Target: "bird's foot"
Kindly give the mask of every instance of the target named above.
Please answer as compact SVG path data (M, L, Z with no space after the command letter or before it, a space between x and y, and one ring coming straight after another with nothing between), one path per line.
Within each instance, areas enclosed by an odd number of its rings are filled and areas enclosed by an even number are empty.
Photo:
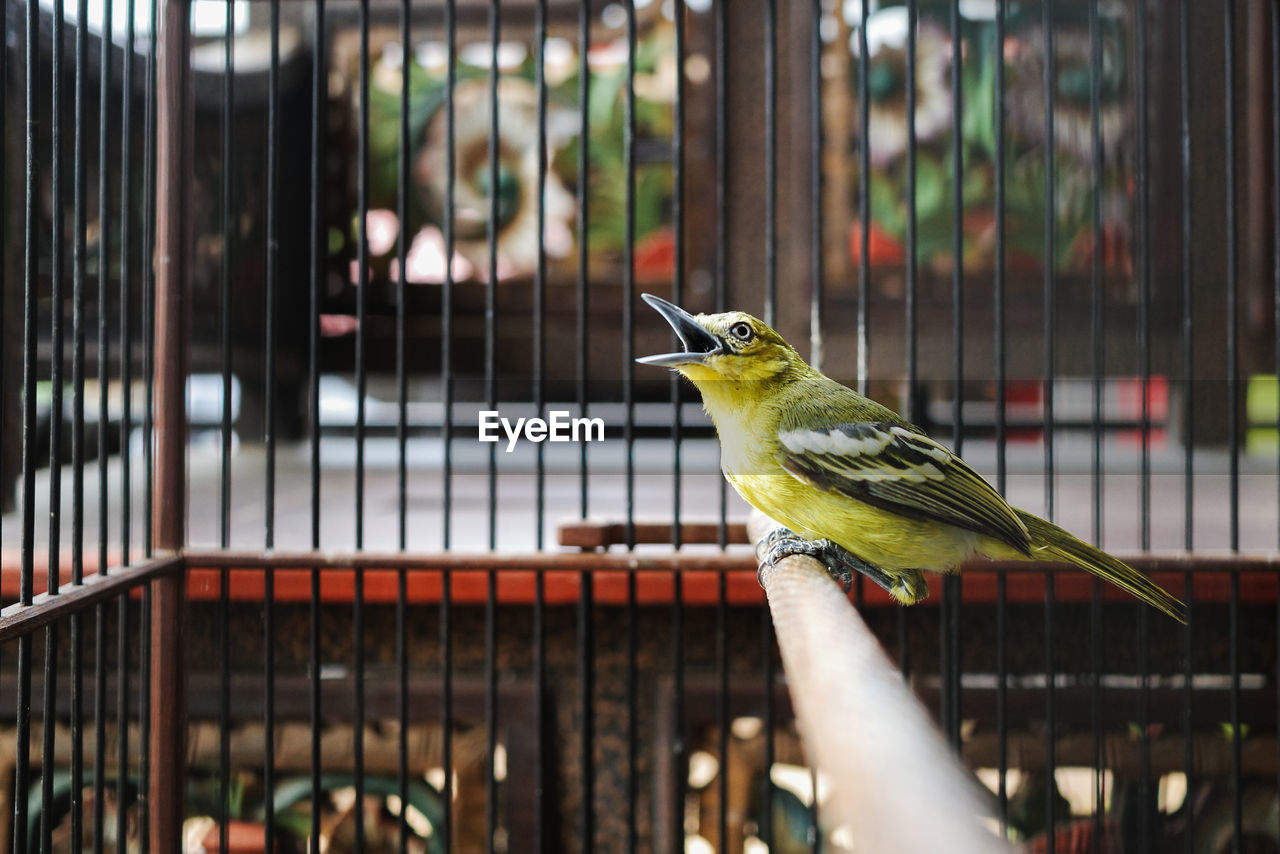
M901 604L906 605L915 604L927 598L930 591L926 580L922 572L917 569L896 572L890 585L885 588L893 598Z
M899 580L880 567L862 560L841 546L828 539L809 540L785 528L779 527L770 532L760 543L763 556L758 568L757 578L763 588L765 570L772 570L777 562L788 556L801 555L812 557L820 562L845 593L849 592L854 579L854 572L861 573L892 594Z

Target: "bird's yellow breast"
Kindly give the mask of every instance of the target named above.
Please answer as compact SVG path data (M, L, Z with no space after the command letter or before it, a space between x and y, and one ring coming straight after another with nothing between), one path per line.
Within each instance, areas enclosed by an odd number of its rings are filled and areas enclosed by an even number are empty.
M888 570L923 569L941 572L946 571L981 549L987 539L975 533L936 522L911 519L840 494L824 492L798 480L778 467L777 473L737 474L726 468L725 476L742 498L768 516L806 538L832 540L857 556Z

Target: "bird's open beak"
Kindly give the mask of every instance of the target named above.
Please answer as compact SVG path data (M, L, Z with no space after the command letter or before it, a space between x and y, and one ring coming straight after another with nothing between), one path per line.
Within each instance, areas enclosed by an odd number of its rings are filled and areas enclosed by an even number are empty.
M720 340L704 329L692 315L670 302L646 293L641 296L646 302L662 315L674 330L684 348L683 352L662 354L636 358L637 363L667 367L675 367L688 364L700 364L705 362L706 357L722 353L722 345Z

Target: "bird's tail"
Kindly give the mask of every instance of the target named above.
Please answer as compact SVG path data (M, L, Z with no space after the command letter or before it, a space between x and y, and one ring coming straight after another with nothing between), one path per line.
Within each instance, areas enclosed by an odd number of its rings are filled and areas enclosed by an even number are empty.
M1186 624L1186 605L1170 594L1145 575L1122 561L1080 540L1061 528L1028 513L1017 511L1030 536L1033 558L1037 560L1058 561L1074 564L1128 592L1178 621Z

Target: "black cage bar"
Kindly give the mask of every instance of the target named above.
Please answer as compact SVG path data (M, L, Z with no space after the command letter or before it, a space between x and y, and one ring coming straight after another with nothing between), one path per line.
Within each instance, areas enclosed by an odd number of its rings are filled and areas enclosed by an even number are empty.
M697 311L748 310L776 326L814 365L907 416L964 456L1012 501L1124 557L1189 604L1184 627L1074 569L975 561L908 610L860 580L850 597L990 798L991 823L1023 851L1280 851L1280 475L1280 13L1273 2L855 0L851 2L472 0L0 1L0 501L0 843L15 851L145 850L414 851L856 851L858 830L823 822L824 784L799 736L744 524L747 509L720 477L715 435L690 389L633 359L669 347L670 331L638 298L649 291Z

